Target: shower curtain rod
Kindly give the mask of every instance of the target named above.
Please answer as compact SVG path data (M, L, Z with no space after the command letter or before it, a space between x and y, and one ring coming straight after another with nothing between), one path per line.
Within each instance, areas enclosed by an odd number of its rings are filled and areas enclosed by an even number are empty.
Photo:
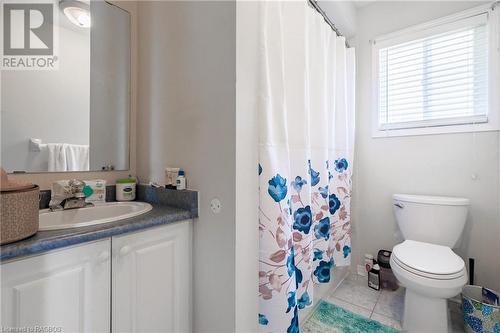
M328 17L328 16L321 8L317 3L317 0L308 0L309 4L322 16L325 21L331 28L336 34L337 36L341 37L345 37ZM345 43L346 47L347 48L351 48L346 39Z

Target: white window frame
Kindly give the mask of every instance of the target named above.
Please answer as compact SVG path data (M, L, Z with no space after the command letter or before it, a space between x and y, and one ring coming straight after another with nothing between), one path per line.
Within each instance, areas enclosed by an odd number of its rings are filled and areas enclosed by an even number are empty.
M497 3L476 7L462 12L421 24L376 38L372 43L372 100L372 137L392 137L437 134L488 131L495 131L500 130L500 7ZM471 123L470 118L466 121L443 121L430 124L424 123L401 124L400 126L382 128L379 121L379 50L391 46L437 34L443 30L443 24L448 28L455 23L459 29L462 20L486 13L488 17L487 26L489 37L488 69L489 73L488 82L488 112L487 119L480 117Z

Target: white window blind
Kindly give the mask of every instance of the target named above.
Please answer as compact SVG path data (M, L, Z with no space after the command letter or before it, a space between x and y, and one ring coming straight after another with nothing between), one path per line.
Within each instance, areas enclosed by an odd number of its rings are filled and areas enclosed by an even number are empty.
M486 13L484 17L478 16L473 19L466 19L461 22L440 26L437 32L427 36L379 48L378 53L378 116L380 130L464 124L488 122L488 34Z

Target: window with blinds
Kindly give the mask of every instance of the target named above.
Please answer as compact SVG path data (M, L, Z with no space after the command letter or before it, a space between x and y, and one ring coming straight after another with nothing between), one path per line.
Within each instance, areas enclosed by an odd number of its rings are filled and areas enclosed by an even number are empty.
M400 35L397 43L386 42L386 46L378 48L378 112L379 130L383 130L481 123L488 122L488 31L486 14L474 18L439 26L433 33L402 42Z

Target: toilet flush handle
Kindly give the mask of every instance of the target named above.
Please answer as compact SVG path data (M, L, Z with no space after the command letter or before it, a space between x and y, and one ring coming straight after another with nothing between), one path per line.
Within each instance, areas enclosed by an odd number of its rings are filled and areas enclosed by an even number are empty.
M404 205L401 203L398 202L393 205L399 208L402 209L404 208Z

